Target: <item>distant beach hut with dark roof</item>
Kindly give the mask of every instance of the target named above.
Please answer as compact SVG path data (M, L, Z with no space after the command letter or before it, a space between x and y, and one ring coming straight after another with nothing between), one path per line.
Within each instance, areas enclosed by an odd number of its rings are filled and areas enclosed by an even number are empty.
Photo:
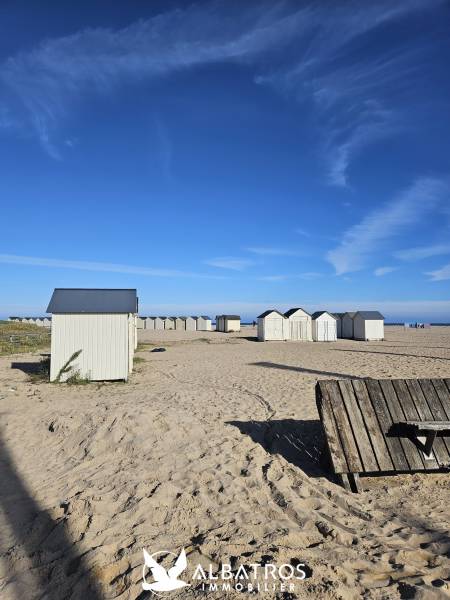
M341 321L342 323L341 328L342 338L349 339L353 339L354 335L354 324L353 320L356 314L356 310L355 312L346 312L343 316Z
M336 317L332 314L326 311L318 311L312 314L312 335L314 341L318 341L329 342L336 341L337 337L336 332Z
M148 316L146 317L145 318L145 329L152 330L156 329L155 328L155 318L157 317L152 317Z
M164 320L164 328L167 330L173 330L175 329L175 325L176 317L165 317Z
M196 317L188 316L185 320L185 329L188 331L196 331L197 329L197 319Z
M384 339L384 317L379 311L358 311L353 318L354 328L354 339L368 341L378 341Z
M282 341L286 340L289 333L288 326L289 328L289 322L282 313L274 309L268 309L257 317L257 336L259 341Z
M145 324L146 326L145 319L145 318L137 316L136 323L137 329L145 329Z
M185 330L186 328L185 323L186 317L180 317L173 317L174 321L175 329L178 330Z
M341 338L343 337L342 332L342 319L345 313L334 313L332 314L336 317L337 333L337 338Z
M165 328L165 321L167 317L163 316L157 316L159 317L155 317L154 321L155 325L155 330L164 330Z
M240 332L240 316L236 315L220 315L216 317L216 330L224 332Z
M284 316L287 320L288 332L287 339L298 341L312 341L312 319L310 314L302 308L292 308L284 313Z
M200 316L198 317L197 318L197 330L202 331L211 331L212 329L212 322L210 317L208 316Z

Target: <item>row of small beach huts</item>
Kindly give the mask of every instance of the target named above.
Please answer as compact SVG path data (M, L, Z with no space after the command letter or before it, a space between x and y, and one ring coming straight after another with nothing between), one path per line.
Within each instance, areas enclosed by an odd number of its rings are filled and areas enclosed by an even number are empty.
M51 327L51 317L22 317L12 316L8 318L8 321L26 323L33 324L39 326L47 327Z
M165 316L137 316L137 329L160 330L174 330L197 331L212 331L212 322L210 317L206 316L183 316L179 317L173 316L169 317Z
M331 313L327 311L318 311L311 314L301 308L292 308L283 314L277 310L271 309L264 312L257 319L257 333L259 341L284 341L288 340L301 341L320 341L331 342L341 338L367 341L384 339L384 317L377 311L360 311L340 313Z

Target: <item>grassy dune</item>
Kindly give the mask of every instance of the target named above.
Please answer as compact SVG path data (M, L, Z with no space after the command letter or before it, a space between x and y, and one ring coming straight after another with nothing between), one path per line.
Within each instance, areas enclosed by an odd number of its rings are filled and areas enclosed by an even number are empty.
M8 321L0 321L0 355L5 355L49 349L50 347L50 329L37 326L33 324L12 322Z

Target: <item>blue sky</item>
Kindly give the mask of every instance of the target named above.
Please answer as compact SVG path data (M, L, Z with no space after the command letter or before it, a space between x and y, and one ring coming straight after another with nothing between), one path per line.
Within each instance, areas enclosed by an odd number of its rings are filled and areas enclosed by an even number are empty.
M270 307L302 306L338 310L379 307L389 319L450 320L450 76L450 5L438 0L355 2L151 2L41 2L39 10L31 12L29 2L18 1L0 6L0 196L1 208L0 265L0 315L43 313L54 287L138 287L142 314L239 312L247 319Z

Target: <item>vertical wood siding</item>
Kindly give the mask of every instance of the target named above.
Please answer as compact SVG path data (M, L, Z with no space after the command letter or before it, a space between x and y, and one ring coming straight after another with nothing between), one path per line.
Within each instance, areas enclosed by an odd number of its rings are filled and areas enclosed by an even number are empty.
M108 380L127 379L130 362L132 367L132 359L134 351L133 337L134 331L134 318L130 319L127 314L54 314L52 318L51 357L51 367L50 380L54 381L62 367L77 350L83 350L78 358L72 363L75 371L79 370L80 376L95 380ZM68 375L60 379L64 381Z

